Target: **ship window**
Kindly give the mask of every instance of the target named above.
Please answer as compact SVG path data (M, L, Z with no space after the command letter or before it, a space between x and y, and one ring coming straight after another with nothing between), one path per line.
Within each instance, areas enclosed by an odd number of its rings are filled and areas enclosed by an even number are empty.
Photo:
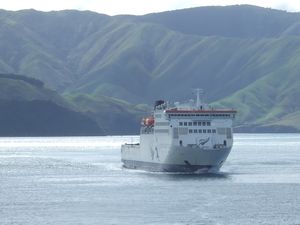
M206 122L202 122L202 125L205 126L206 126Z
M203 133L206 133L206 131L207 130L203 129Z
M214 129L213 128L212 133L216 133L216 130Z
M183 126L183 122L179 122L179 126Z
M198 126L201 126L201 122L198 122Z
M184 122L184 126L187 126L187 122Z
M193 126L197 126L197 122L193 122Z
M211 129L209 129L208 128L207 133L211 133Z
M211 122L207 122L207 126L211 126Z
M201 133L202 133L202 129L199 129L198 132Z
M193 130L191 129L189 129L189 133L193 133Z
M192 122L189 122L188 125L191 126L192 126Z
M182 127L180 127L179 130L179 134L182 135L187 135L188 133L188 128Z
M194 129L194 133L197 133L199 131L196 129Z

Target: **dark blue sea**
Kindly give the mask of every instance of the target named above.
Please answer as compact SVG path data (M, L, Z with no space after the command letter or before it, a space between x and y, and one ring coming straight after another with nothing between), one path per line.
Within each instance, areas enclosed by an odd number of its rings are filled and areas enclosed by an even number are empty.
M233 224L246 225L300 225L300 134L236 134L233 150L219 174L208 174L152 173L122 169L120 159L120 145L125 142L129 143L138 140L137 136L79 137L24 138L0 138L0 225L77 225L112 224L187 225L199 224L208 225L229 225Z

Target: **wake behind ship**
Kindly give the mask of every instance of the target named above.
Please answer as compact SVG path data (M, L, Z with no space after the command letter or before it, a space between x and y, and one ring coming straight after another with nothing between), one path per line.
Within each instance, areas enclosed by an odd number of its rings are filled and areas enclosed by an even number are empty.
M219 170L230 153L233 143L233 135L232 130L233 120L235 117L236 111L232 109L214 109L208 105L201 102L200 97L201 90L197 88L197 96L196 103L192 100L185 104L175 103L175 107L169 107L167 103L162 100L156 101L152 115L143 119L140 134L140 143L132 144L125 144L121 146L121 159L123 163L123 167L131 169L138 169L156 172L193 172L197 171L204 172L215 172Z

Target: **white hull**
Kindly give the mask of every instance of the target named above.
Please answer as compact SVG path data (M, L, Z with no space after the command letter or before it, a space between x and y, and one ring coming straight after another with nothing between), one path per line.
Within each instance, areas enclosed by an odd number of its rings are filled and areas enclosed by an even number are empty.
M197 171L208 172L215 172L219 170L228 156L230 152L230 148L215 150L202 149L198 147L194 148L190 147L171 147L168 149L155 151L153 157L142 153L145 152L152 152L148 151L142 150L138 147L131 148L130 145L122 145L122 162L124 163L123 167L131 169L139 169L158 172L193 172ZM162 151L166 151L165 153Z

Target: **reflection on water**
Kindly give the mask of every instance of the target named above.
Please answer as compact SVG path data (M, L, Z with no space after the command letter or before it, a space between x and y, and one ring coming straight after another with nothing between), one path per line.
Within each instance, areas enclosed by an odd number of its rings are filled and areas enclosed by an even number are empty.
M164 180L188 180L203 180L212 181L220 179L230 179L230 174L225 172L211 173L161 173L151 172L153 173L148 172L144 172L146 176L153 178Z

